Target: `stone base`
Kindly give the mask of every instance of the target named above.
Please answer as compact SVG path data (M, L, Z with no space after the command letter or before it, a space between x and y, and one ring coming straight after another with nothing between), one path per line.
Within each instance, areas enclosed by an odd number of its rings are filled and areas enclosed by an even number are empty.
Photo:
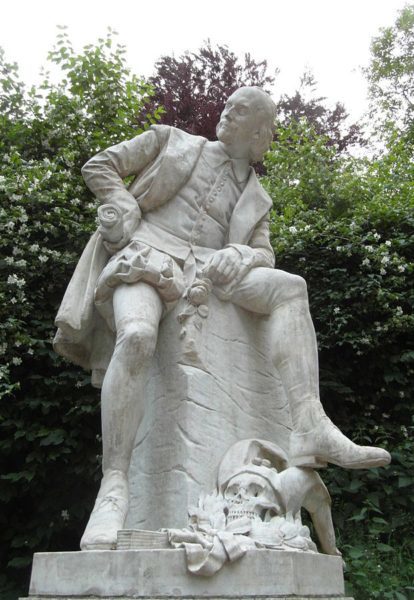
M260 596L260 598L256 596L215 596L213 600L272 600L277 598L277 600L354 600L352 597L338 596L276 596ZM99 597L95 596L31 596L27 598L19 598L19 600L99 600ZM105 597L105 600L135 600L132 596L113 597ZM142 598L142 600L162 600L163 597L149 597L147 598ZM186 600L197 600L202 597L192 596L194 597L186 597ZM170 595L171 600L182 598L182 596L176 596Z
M158 550L132 550L48 553L35 553L29 594L30 600L80 600L96 598L123 600L128 599L203 598L227 599L280 598L332 598L345 600L342 558L319 554L295 552L285 552L263 549L252 551L236 562L227 564L213 577L201 577L190 574L187 570L184 550Z

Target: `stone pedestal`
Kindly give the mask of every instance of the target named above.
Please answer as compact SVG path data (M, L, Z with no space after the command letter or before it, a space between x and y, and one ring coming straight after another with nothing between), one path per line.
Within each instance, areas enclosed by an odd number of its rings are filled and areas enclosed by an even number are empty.
M195 313L181 324L177 320L178 314L187 306L184 300L161 322L156 354L151 366L146 392L147 405L144 420L138 433L130 471L130 508L125 528L155 530L166 527L181 528L187 524L188 506L196 504L200 491L210 492L215 488L218 466L224 454L234 442L247 438L258 438L272 441L287 451L291 424L287 401L277 372L269 359L269 329L267 317L255 315L211 295L209 301L209 313L206 319Z
M198 598L252 600L258 598L277 599L290 598L302 599L319 598L345 600L341 558L318 554L269 550L253 550L238 561L224 566L216 575L210 578L191 575L187 570L184 550L162 550L97 551L89 552L41 553L35 555L29 594L30 600L89 600L100 598L119 600L133 599Z

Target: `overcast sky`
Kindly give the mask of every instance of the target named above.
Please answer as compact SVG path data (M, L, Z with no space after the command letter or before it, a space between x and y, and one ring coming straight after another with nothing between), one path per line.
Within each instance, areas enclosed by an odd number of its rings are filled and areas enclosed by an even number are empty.
M333 102L342 101L354 119L360 117L366 109L366 84L360 68L368 64L370 43L381 27L392 25L399 11L407 2L402 0L256 0L249 2L242 0L156 0L150 1L128 0L8 0L2 4L0 24L0 44L5 50L8 59L18 62L23 79L28 83L35 82L56 37L56 25L68 25L71 39L77 49L105 34L108 25L118 31L120 42L126 45L128 62L133 71L140 75L150 75L155 61L164 54L179 56L184 50L196 50L209 37L213 43L225 44L239 56L249 51L256 60L267 59L270 67L280 69L275 90L275 100L280 93L294 91L305 68L310 67L319 83L319 92Z

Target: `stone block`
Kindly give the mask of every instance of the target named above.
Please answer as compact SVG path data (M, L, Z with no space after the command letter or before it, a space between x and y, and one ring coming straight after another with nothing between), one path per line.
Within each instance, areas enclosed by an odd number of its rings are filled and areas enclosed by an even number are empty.
M209 492L215 488L218 464L229 447L238 440L252 438L270 440L287 450L291 425L287 401L278 373L269 359L268 318L250 313L228 302L224 302L211 295L209 301L209 313L206 319L196 314L180 325L176 318L186 303L182 302L161 322L156 353L149 375L146 391L146 410L144 419L138 432L130 469L130 509L124 528L156 530L165 527L183 528L187 522L188 507L195 504L202 490Z
M344 598L344 585L341 558L318 554L294 552L280 552L273 550L254 550L240 560L227 565L212 578L191 575L187 570L184 550L166 550L144 550L43 553L35 554L29 594L31 600L47 598L71 599L92 598L137 598L141 599L160 598L215 598L238 599L299 597L308 598Z

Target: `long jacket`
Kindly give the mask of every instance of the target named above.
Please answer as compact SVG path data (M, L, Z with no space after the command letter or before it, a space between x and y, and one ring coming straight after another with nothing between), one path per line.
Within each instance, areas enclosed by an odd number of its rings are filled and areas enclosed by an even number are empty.
M122 212L126 213L138 205L144 215L172 199L188 180L199 158L206 139L188 134L175 128L160 125L151 127L151 131L103 151L86 163L82 171L86 183L102 203L116 203ZM96 283L110 256L98 231L90 239L82 254L65 294L55 321L58 328L53 345L57 352L76 364L93 371L92 383L99 386L112 354L116 335L109 328L94 306L94 295ZM227 242L237 247L251 262L253 266L273 266L274 256L269 240L268 213L272 202L259 183L251 167L248 181L233 211L230 221ZM124 186L123 179L131 175L136 176L128 188ZM149 137L155 134L158 144L148 144Z

